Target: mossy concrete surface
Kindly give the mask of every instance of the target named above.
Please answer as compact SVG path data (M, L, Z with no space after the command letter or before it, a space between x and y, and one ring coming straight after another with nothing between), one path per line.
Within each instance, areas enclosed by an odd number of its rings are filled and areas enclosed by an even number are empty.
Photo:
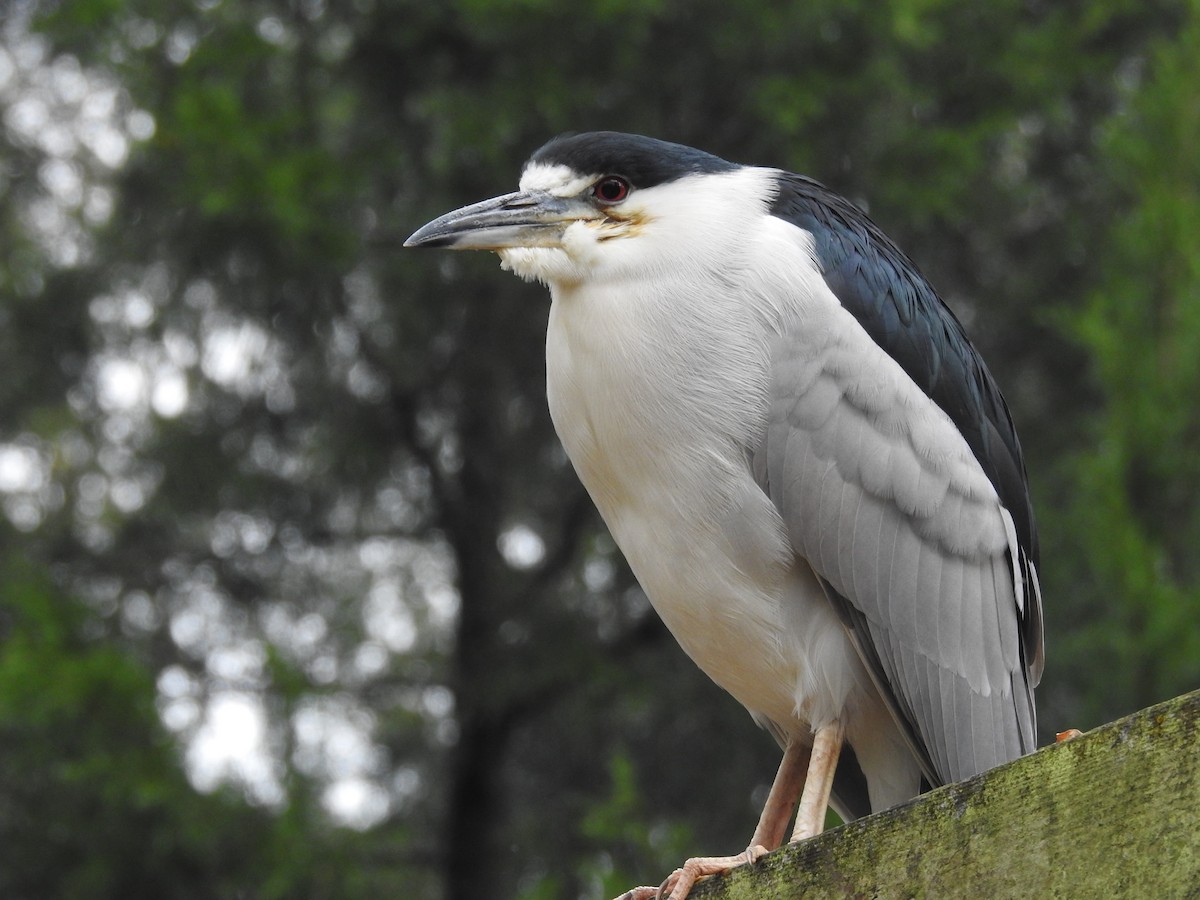
M878 898L945 897L999 898L1066 897L1200 898L1200 694L1199 690L1142 711L958 784L942 787L901 806L830 831L814 839L776 851L755 864L700 883L692 893L693 900L783 900L834 897Z

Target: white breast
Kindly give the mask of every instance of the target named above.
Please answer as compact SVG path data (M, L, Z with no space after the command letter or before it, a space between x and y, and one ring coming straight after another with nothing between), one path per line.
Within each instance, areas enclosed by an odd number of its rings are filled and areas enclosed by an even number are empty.
M655 609L687 653L714 680L758 716L787 731L836 715L861 674L841 626L806 564L797 564L776 510L751 477L747 451L764 426L768 387L767 324L743 309L721 308L737 300L692 297L664 278L639 295L616 284L554 287L547 342L548 395L551 414L567 452Z

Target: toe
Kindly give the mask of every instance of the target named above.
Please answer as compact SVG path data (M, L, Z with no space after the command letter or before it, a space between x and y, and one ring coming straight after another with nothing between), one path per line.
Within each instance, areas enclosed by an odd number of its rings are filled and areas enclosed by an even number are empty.
M682 868L676 870L667 877L659 888L657 900L686 900L696 880L697 874L691 865L694 860L688 860Z
M614 900L654 900L658 894L659 888L655 886L640 886L631 889L618 897Z

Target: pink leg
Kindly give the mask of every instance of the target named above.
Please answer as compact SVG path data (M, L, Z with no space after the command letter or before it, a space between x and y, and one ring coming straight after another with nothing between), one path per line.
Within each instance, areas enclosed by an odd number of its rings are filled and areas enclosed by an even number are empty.
M844 728L840 721L835 721L820 728L815 734L808 771L791 841L795 842L820 834L823 830L824 822L838 760L844 737Z
M700 878L725 872L738 866L755 861L781 844L804 781L805 770L811 770L810 749L797 741L791 741L787 747L748 849L739 855L720 857L700 857L688 859L681 868L677 869L658 887L645 886L631 889L616 900L660 900L669 893L669 900L685 900L695 883Z
M762 847L767 851L776 849L782 844L788 825L805 781L805 773L810 764L811 748L794 739L788 744L750 844L750 848Z

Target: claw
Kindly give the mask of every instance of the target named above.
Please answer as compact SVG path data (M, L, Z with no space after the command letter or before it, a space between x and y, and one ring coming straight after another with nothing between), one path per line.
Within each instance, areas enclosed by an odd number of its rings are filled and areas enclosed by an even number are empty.
M701 878L726 872L745 864L753 864L779 845L786 834L791 812L799 796L801 809L792 841L820 833L822 827L837 759L844 733L842 724L836 721L818 729L811 746L798 740L789 743L749 847L740 854L724 857L699 857L688 859L681 868L675 870L657 887L636 887L615 900L686 900L694 884Z
M674 870L660 885L655 896L656 900L682 900L687 897L696 879L694 875L689 876L686 870L688 863L684 867ZM682 889L684 893L676 895Z
M660 888L651 886L640 886L631 889L618 897L614 900L654 900Z
M726 872L745 864L756 862L769 851L761 844L754 844L738 855L725 857L700 857L688 859L681 868L676 869L657 887L640 886L632 889L621 895L615 900L686 900L696 882L701 878Z
M696 880L696 875L688 868L692 860L688 860L683 866L670 874L659 887L655 900L685 900Z

